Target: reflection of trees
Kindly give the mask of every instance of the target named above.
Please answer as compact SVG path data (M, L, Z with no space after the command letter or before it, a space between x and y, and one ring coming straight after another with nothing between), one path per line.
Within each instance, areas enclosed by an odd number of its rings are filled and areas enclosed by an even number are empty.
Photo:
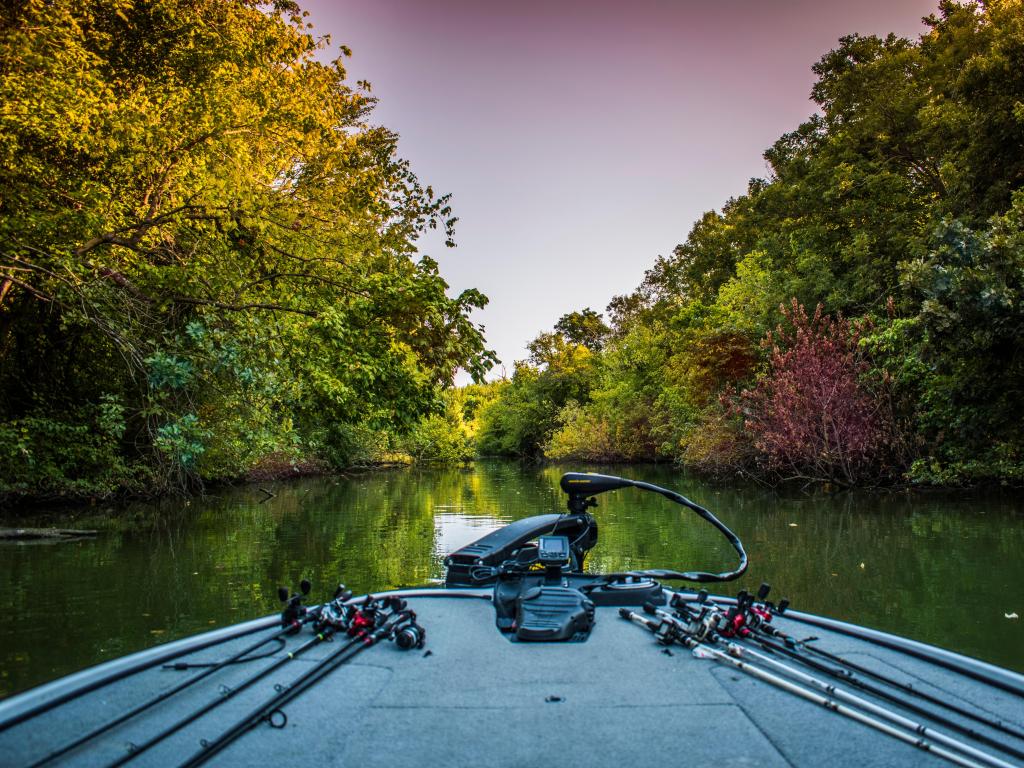
M401 469L349 478L307 480L275 485L276 498L262 504L253 487L228 488L205 500L136 507L121 512L99 539L51 546L5 547L0 555L1 609L10 620L0 625L0 692L9 692L142 647L275 610L277 586L311 578L316 598L329 593L340 579L359 592L422 583L443 573L434 546L439 512L497 522L565 509L557 481L565 467L526 467L510 462L480 462L472 469ZM758 487L710 486L664 466L604 469L674 488L712 510L744 539L751 561L749 573L723 593L768 581L798 609L825 614L908 635L1024 670L1024 622L1003 619L1004 613L1024 614L1018 588L1023 579L1024 518L1014 498L845 494L834 497L774 494ZM690 512L652 494L623 490L602 495L596 512L601 536L587 567L594 572L649 567L720 570L734 563L730 546Z

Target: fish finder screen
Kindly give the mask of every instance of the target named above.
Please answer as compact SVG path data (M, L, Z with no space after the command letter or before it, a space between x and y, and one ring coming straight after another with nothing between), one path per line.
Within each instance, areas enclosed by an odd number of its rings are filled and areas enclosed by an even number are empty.
M562 565L569 561L569 542L567 537L561 536L541 536L538 541L538 559L543 563L551 565Z

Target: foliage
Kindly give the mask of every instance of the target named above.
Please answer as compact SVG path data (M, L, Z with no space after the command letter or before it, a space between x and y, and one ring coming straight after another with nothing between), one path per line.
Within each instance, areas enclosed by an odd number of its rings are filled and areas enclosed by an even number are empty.
M888 400L864 388L864 378L869 368L858 345L862 331L841 317L834 319L822 313L820 305L811 318L794 299L790 308L781 310L787 322L765 338L764 345L771 348L767 371L753 389L742 392L741 403L747 432L751 435L761 463L769 470L788 477L835 482L845 486L871 483L885 476L887 447L892 443L891 418L884 407Z
M945 482L960 482L973 478L1024 480L1024 428L1018 415L1024 410L1024 350L1020 347L1024 332L1024 191L1016 192L1012 208L1003 216L992 217L987 228L977 233L953 219L942 223L935 234L935 246L925 257L903 265L907 283L921 299L921 308L915 320L916 348L923 368L915 409L925 446L913 472L924 479L938 478Z
M503 455L536 458L542 455L548 443L559 426L562 411L571 405L588 403L597 375L597 353L585 344L571 339L561 330L542 333L528 345L531 355L529 362L517 362L511 380L505 383L498 399L490 403L481 411L477 445L478 452L484 455ZM582 313L572 313L561 318L556 325L583 341L589 341L596 349L604 327L599 317L586 310ZM583 327L590 329L591 336L580 335Z
M501 397L486 405L480 414L480 424L476 445L478 454L485 456L512 456L535 458L541 454L544 445L557 425L557 414L566 403L556 403L546 396L548 388L542 371L525 363L517 363L512 378L501 382L503 386Z
M367 433L405 430L440 406L438 395L460 366L480 378L495 361L468 315L487 300L473 289L451 298L433 260L416 254L416 240L425 229L442 227L451 242L454 220L447 200L421 184L396 153L397 134L367 122L375 101L364 87L349 87L342 58L322 63L328 40L313 34L296 4L283 0L267 5L251 0L121 0L105 3L28 1L0 13L0 417L5 423L38 424L113 397L122 404L127 433L117 455L127 463L159 468L164 482L185 484L241 472L268 452L322 451L332 462L347 462Z
M713 472L808 473L846 482L911 481L949 483L994 482L1021 484L1024 474L1021 386L1021 255L1024 251L1024 19L1019 0L959 3L942 0L920 39L848 35L813 66L817 79L811 95L820 111L765 150L769 176L751 180L745 193L695 221L685 241L655 261L634 292L613 298L608 309L612 329L588 364L595 370L585 398L574 397L554 417L525 377L505 391L510 401L493 409L537 445L550 433L549 456L599 458L669 458ZM833 317L857 318L863 334L855 349L838 328L815 327L799 351L762 349L757 342L783 319L777 308L794 301ZM721 406L722 394L746 390L764 395L756 442L744 439L742 423ZM813 367L819 386L830 376L843 392L837 413L813 413L833 403L823 392L803 392L801 380L771 378L789 365ZM807 432L813 415L853 441L839 453L821 434ZM534 345L535 362L557 356L558 335L543 334ZM871 423L866 397L879 396L880 421Z
M655 459L659 454L656 434L663 423L651 421L659 411L653 407L659 392L658 385L648 377L666 353L657 343L656 339L646 328L638 327L612 344L600 358L588 397L589 402L569 401L558 415L558 427L547 444L546 455L552 458L592 461L631 461Z
M471 460L474 454L471 429L467 422L465 405L467 397L467 389L457 389L445 393L444 400L445 408L443 413L426 416L399 442L399 448L417 462L457 463Z
M84 496L105 497L125 489L140 494L147 493L153 478L148 468L130 464L123 459L120 433L124 423L98 408L91 413L83 412L69 414L66 421L57 421L37 415L0 423L0 494L10 497L33 495L45 499Z
M610 332L609 328L603 321L601 315L586 307L582 311L568 313L560 318L554 326L554 330L572 344L583 345L593 352L601 350Z

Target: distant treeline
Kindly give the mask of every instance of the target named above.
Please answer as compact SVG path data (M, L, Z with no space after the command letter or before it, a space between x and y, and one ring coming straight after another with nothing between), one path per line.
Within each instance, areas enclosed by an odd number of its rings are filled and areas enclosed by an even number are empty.
M771 479L804 478L856 485L911 481L933 483L1024 482L1024 12L1019 0L995 0L980 4L943 2L919 40L848 36L813 67L818 78L811 95L821 111L764 152L771 174L751 181L747 193L704 215L670 256L658 259L637 289L610 302L608 325L590 309L565 316L552 332L540 334L509 380L472 391L478 452L602 461L669 460L717 473L752 472Z
M666 460L713 472L827 480L839 484L1024 482L1024 17L1019 0L942 5L919 41L850 36L818 62L813 97L822 112L766 150L771 175L702 219L670 256L658 259L636 291L613 299L606 318L588 309L568 314L530 345L530 356L503 382L450 389L458 366L480 379L495 361L469 314L487 300L472 289L452 299L434 261L416 254L416 239L427 227L453 231L448 201L420 183L395 152L397 135L372 123L369 84L348 85L342 60L321 64L323 46L293 2L244 0L53 1L5 5L0 11L0 500L188 490L209 479L290 474L396 459L457 461L479 454L606 461Z
M329 43L313 33L294 2L245 0L55 0L5 3L0 11L0 500L188 490L206 479L301 472L387 458L394 438L437 411L458 367L481 378L495 360L468 314L487 300L472 289L452 299L434 261L416 254L415 241L427 227L450 232L454 221L446 200L421 184L395 152L397 135L369 122L374 102L367 83L347 84L342 58L326 65L318 58Z

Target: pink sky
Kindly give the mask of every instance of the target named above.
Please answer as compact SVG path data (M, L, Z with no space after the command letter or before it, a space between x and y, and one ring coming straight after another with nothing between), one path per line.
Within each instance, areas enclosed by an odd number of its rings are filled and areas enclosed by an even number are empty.
M317 31L354 50L348 66L351 79L369 79L380 102L372 120L400 133L399 150L424 182L453 195L458 248L446 250L438 239L423 240L421 249L438 260L453 292L475 286L491 298L490 306L474 316L509 372L529 341L567 312L588 306L602 313L612 296L634 290L656 257L683 241L699 215L744 192L749 178L766 174L762 151L813 113L811 66L846 33L915 36L925 30L919 19L936 10L936 0L819 0L744 0L697 3L689 0L576 1L398 0L302 0Z

